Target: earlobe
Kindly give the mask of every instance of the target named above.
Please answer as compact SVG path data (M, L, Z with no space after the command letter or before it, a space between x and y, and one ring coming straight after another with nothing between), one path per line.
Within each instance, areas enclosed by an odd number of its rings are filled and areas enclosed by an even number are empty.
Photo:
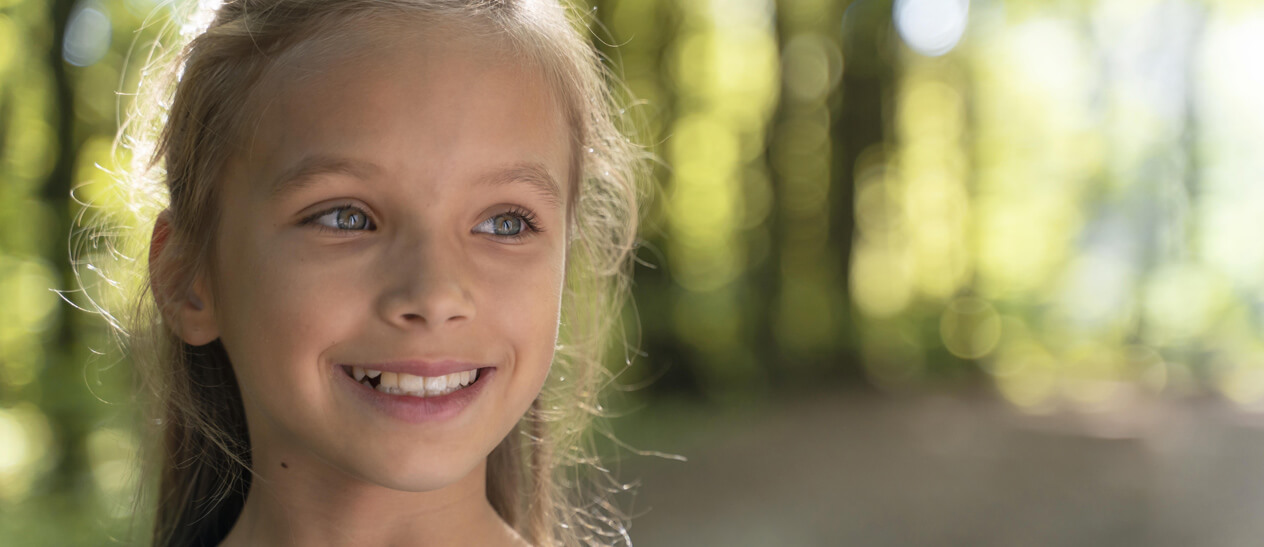
M213 307L213 300L205 286L205 278L199 275L187 292L178 310L181 317L179 330L177 334L187 343L194 346L199 346L207 344L217 339L219 335Z
M194 291L190 290L187 295L189 301L195 309L200 311L204 309L205 305L199 297Z
M171 327L173 332L189 345L200 346L212 342L219 337L213 309L207 302L212 302L203 276L199 275L182 292L179 272L184 272L189 265L183 263L187 258L180 253L177 245L171 245L171 226L169 209L159 215L154 227L149 255L150 288L163 318Z

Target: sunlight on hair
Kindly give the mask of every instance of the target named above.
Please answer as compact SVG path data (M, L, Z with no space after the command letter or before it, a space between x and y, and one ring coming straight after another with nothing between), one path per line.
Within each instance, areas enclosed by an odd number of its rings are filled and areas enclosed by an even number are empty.
M156 7L165 0L122 0L127 10L137 18L142 18L146 17L152 13L155 7Z
M179 31L180 35L186 39L188 39L205 31L214 20L216 12L225 0L187 0L191 3L195 5L188 18L182 22Z

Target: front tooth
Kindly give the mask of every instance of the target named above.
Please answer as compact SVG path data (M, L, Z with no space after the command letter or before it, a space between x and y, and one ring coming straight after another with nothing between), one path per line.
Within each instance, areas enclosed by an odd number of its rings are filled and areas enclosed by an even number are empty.
M358 366L353 366L353 375L354 379L358 382L362 380L366 376L365 371L362 367Z
M446 377L446 385L448 389L459 387L461 386L461 382L464 377L465 372L460 372L451 374Z
M381 376L379 387L392 388L398 388L398 374L393 372L383 372Z
M428 394L433 392L436 393L444 390L447 386L447 380L446 376L441 376L439 377L431 377L425 378L425 388Z
M369 369L365 369L367 377L372 378L376 378L380 376L382 374L381 371Z
M410 374L400 373L398 375L398 385L401 390L405 392L422 392L425 388L425 379L426 378Z

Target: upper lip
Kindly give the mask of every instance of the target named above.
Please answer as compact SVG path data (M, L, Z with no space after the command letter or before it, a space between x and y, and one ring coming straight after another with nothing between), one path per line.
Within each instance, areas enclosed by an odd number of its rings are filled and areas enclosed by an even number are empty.
M445 359L441 360L398 360L382 362L347 363L339 363L339 366L348 367L357 366L363 368L385 372L404 373L417 376L430 377L444 376L450 374L489 367L492 365L453 359Z

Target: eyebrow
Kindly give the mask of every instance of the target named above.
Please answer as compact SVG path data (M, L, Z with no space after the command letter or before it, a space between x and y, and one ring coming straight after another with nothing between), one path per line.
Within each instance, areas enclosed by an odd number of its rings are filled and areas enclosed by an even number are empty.
M522 162L505 169L494 172L480 180L480 184L494 187L514 183L525 183L535 190L547 203L555 207L562 207L562 195L560 186L557 182L541 164L532 162Z
M318 175L329 174L340 174L362 179L368 179L382 172L382 168L370 162L345 157L326 154L314 154L306 157L293 166L282 172L270 185L269 196L273 200L311 185L316 181Z
M320 174L342 174L365 180L381 174L383 169L374 163L347 157L324 154L317 154L306 157L294 166L283 171L270 185L269 195L272 200L312 185ZM561 187L542 164L534 162L521 162L504 169L497 170L480 178L478 184L484 186L497 187L515 183L526 183L549 204L559 208L562 204Z

